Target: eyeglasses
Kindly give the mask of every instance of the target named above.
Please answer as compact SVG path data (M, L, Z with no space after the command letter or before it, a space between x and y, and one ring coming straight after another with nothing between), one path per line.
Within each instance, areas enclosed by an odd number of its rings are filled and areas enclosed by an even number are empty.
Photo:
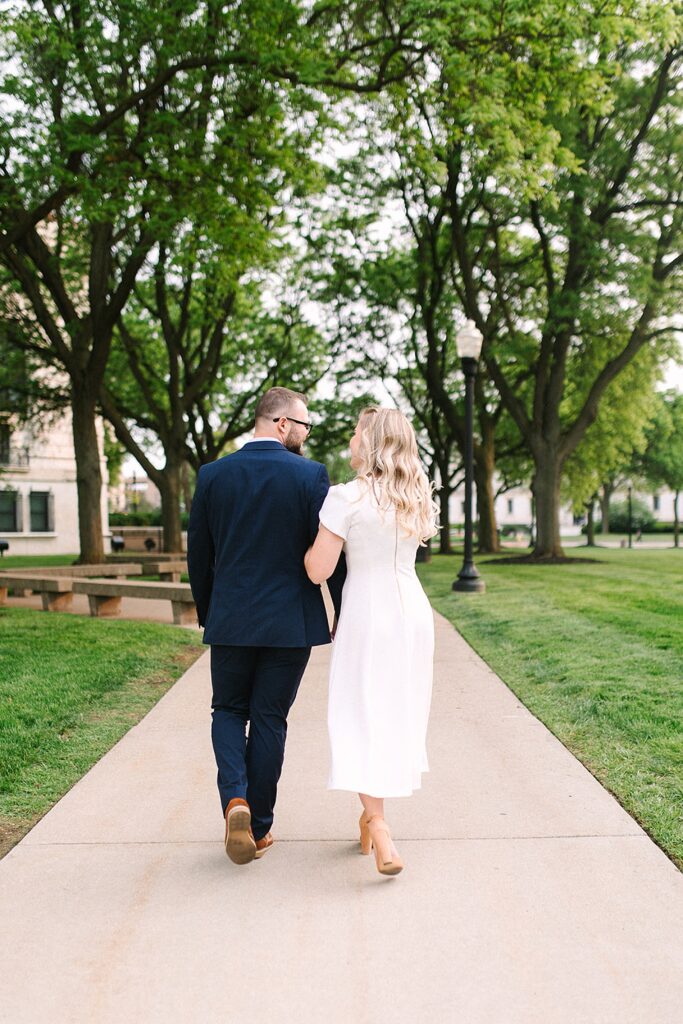
M307 434L310 434L312 427L312 423L303 421L288 416L279 417L273 418L273 422L277 423L282 417L291 422L294 422L305 427Z

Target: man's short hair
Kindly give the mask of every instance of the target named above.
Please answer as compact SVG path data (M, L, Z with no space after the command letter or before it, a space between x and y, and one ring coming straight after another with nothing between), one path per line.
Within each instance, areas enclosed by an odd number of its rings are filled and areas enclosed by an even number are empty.
M291 408L293 402L297 400L307 406L307 400L304 395L284 387L272 387L259 400L256 407L255 419L272 419L276 417L286 415Z

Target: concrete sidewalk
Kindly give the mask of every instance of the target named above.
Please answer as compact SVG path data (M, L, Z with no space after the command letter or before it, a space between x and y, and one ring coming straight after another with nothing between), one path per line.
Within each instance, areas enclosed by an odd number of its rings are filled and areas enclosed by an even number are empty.
M413 799L389 801L387 814L407 867L399 878L384 880L358 851L356 824L360 806L352 794L326 792L327 746L325 722L328 649L315 650L290 721L288 748L275 822L276 845L263 860L238 869L226 857L210 744L208 657L204 655L146 717L0 863L0 1020L5 1024L156 1024L319 1024L679 1024L683 1014L683 876L601 786L520 703L445 621L437 616L436 680L429 739L431 772Z

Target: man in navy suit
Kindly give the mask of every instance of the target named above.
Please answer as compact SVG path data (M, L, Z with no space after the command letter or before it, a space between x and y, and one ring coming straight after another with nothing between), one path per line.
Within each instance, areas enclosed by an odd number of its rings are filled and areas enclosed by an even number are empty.
M263 394L256 408L254 437L236 452L200 469L191 511L188 538L188 569L200 625L205 627L204 642L211 645L212 703L212 738L218 769L218 787L226 823L225 850L233 862L243 864L263 855L273 842L270 830L284 754L288 714L314 645L329 644L331 637L320 587L309 582L304 566L304 554L317 535L319 512L330 485L325 466L301 457L303 444L311 429L305 396L278 386ZM345 569L341 563L329 585L337 612Z

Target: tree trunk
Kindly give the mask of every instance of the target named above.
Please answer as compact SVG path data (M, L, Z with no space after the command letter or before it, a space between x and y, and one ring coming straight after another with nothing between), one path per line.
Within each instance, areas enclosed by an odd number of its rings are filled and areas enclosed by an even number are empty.
M450 520L450 500L452 493L452 488L450 484L450 450L448 455L443 454L439 457L435 455L430 470L433 478L438 468L439 480L438 500L440 509L439 518L439 554L452 554Z
M79 561L84 564L97 564L104 562L104 546L101 511L102 479L99 448L96 427L96 398L89 387L72 378L71 395L72 425L76 466L78 501L80 552Z
M478 532L478 552L483 553L498 553L500 548L495 511L495 500L493 482L495 467L495 443L493 426L489 423L488 427L484 424L482 430L482 442L477 446L474 463L474 477L476 489L476 502L479 527Z
M450 535L450 519L449 504L452 491L447 479L444 482L443 478L439 492L440 518L439 543L439 554L452 554L452 549Z
M674 496L674 545L677 549L679 546L679 540L680 526L678 510L678 502L680 491L676 489Z
M181 484L181 460L174 460L167 456L166 465L155 482L160 490L162 509L163 546L164 552L182 553L182 532L180 506Z
M117 437L127 450L139 463L160 492L164 552L182 553L182 534L180 501L183 484L183 468L186 456L185 441L183 435L179 438L170 432L164 436L163 443L165 462L163 469L154 466L132 436L110 393L103 387L100 397L101 403L105 414L114 427Z
M596 546L595 541L595 519L594 515L595 509L595 496L586 503L587 515L586 538L586 546L592 547Z
M188 514L191 510L192 498L192 488L190 485L190 465L188 461L184 459L181 469L181 483L184 509Z
M609 520L609 511L610 501L614 490L612 485L604 484L600 498L601 514L602 521L600 531L603 534L608 534L610 525Z
M562 466L559 456L551 450L544 449L535 461L535 469L532 485L536 510L536 541L532 555L537 558L563 557L564 553L561 545L559 524L560 504L560 489Z

